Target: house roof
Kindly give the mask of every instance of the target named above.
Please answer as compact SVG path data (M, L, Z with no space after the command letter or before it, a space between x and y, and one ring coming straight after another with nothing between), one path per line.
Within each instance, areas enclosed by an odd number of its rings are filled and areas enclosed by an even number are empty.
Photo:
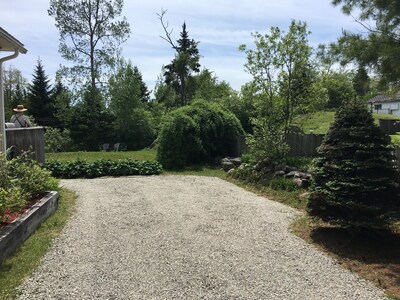
M368 104L382 103L393 102L400 102L400 93L399 93L395 95L390 95L380 94L376 96L369 100L368 99Z
M0 51L14 51L18 50L18 52L23 54L27 53L27 49L25 49L23 44L2 28L0 26Z

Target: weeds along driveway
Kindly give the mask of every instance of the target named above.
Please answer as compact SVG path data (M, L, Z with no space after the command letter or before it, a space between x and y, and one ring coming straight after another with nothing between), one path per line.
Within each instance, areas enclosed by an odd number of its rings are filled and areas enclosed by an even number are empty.
M370 283L343 269L333 260L290 233L289 226L298 213L293 209L248 192L232 184L217 178L188 176L154 176L144 177L105 178L86 180L63 180L62 185L79 193L77 211L31 278L22 285L20 299L347 299L385 299L384 294Z

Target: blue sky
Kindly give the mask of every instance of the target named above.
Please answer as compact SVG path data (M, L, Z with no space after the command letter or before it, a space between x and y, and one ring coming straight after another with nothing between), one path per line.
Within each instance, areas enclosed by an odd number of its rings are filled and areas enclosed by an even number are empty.
M246 61L245 54L238 51L239 44L252 45L251 33L256 31L264 33L272 26L278 26L286 31L291 19L306 21L311 32L309 39L312 46L333 41L341 35L342 29L357 31L361 28L349 17L342 14L339 7L333 7L328 0L213 0L192 1L188 0L172 0L168 1L154 0L141 1L125 0L123 14L130 24L132 32L129 39L122 45L122 55L138 66L148 87L152 90L163 65L168 64L174 56L174 52L166 42L159 37L164 33L156 14L163 9L168 9L165 19L169 21L170 28L174 28L173 37L178 38L182 23L186 22L190 37L200 42L201 65L215 72L219 79L229 82L235 90L240 90L240 86L250 80L250 76L244 71L243 65ZM0 0L0 26L22 42L28 50L28 54L22 55L8 63L21 70L24 76L30 81L39 56L42 61L47 75L52 79L60 64L65 64L58 51L59 35L54 23L54 19L47 15L49 0Z

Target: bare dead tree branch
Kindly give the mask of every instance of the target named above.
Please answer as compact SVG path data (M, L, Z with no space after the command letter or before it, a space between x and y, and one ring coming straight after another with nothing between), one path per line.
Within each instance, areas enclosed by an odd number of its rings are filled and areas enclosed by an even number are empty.
M168 20L165 24L164 19L163 19L167 11L167 10L162 9L160 14L157 13L157 15L160 21L165 33L165 37L160 35L161 38L169 43L174 50L178 51L178 48L174 43L171 37L173 30L174 29L168 30L168 25L169 27Z

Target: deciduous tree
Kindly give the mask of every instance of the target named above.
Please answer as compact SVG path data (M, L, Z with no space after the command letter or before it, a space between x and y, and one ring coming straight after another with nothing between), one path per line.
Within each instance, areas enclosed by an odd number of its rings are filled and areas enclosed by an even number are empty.
M114 64L119 45L128 38L130 31L129 25L125 18L117 19L121 14L123 6L123 0L51 0L48 14L55 18L55 24L59 31L60 35L60 42L59 51L63 58L74 63L74 67L64 69L75 84L89 84L93 91L97 84L102 81L102 76L107 68Z
M268 33L264 35L257 32L253 34L256 49L250 49L245 45L241 45L239 49L247 54L246 71L253 76L252 85L252 92L256 99L257 119L254 120L254 136L251 140L251 148L256 152L274 159L282 157L287 147L275 147L275 140L284 144L285 137L289 130L294 117L302 111L305 104L309 102L312 81L309 76L312 69L310 60L311 50L307 38L309 33L305 23L292 20L288 32L283 31L277 27L271 27ZM274 137L265 136L264 132L273 133ZM265 137L265 141L257 140Z

